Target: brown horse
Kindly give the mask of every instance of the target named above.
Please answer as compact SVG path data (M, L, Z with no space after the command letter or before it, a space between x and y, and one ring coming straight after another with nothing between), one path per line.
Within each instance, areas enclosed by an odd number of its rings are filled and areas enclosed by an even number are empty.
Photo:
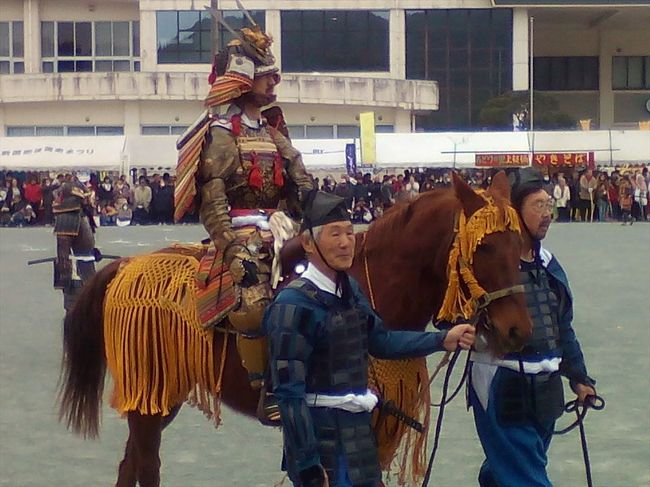
M117 487L154 487L160 484L159 450L162 430L171 422L188 396L212 413L210 398L218 396L228 406L246 415L255 416L259 393L250 388L246 370L241 366L232 334L217 331L205 332L189 341L180 338L195 334L183 308L187 295L186 290L170 297L164 284L157 286L161 297L142 310L134 300L135 313L122 314L124 320L137 315L138 321L118 324L127 331L116 340L115 297L123 283L119 278L132 261L127 259L107 265L86 284L75 306L67 315L64 326L64 358L60 399L60 416L70 429L87 437L97 437L106 368L110 367L117 389L135 389L130 403L121 402L119 410L127 415L129 431L124 457L119 466ZM428 321L437 315L447 288L448 258L453 252L457 217L462 212L467 218L489 202L478 195L459 179L454 177L454 188L431 192L390 211L360 237L353 274L365 288L375 306L391 328L424 329ZM486 234L476 251L471 266L479 284L488 292L509 287L518 282L520 238L517 231L507 230ZM521 295L509 295L490 304L488 308L496 350L518 349L529 335L532 327ZM487 194L500 218L508 211L509 188L504 174L496 176ZM126 343L136 335L142 338L148 354L133 355ZM210 356L198 364L190 343L209 351ZM148 377L155 377L155 384L137 382L129 375L136 370ZM167 375L177 377L175 388L164 381ZM142 284L148 277L146 269L136 279ZM124 367L113 370L116 362ZM175 298L177 307L169 308Z

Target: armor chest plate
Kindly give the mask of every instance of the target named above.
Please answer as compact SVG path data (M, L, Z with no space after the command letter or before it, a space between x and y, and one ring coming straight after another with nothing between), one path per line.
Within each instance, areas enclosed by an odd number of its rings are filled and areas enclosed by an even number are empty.
M230 179L227 192L229 201L232 207L240 209L245 208L276 208L280 200L281 188L274 183L274 173L276 161L278 157L278 149L264 126L257 131L242 125L241 135L236 138L240 159L240 164ZM261 190L248 184L251 171L255 165L259 168L262 184Z
M348 310L331 312L320 327L309 365L309 372L307 382L307 388L309 392L333 394L346 394L352 392L365 392L367 387L368 349L368 315L361 311L353 308Z
M552 354L559 349L559 327L558 323L559 309L559 301L557 292L551 285L547 270L540 266L530 270L527 265L521 270L522 283L525 288L525 293L528 311L533 323L533 329L532 336L522 352L523 356L548 355Z

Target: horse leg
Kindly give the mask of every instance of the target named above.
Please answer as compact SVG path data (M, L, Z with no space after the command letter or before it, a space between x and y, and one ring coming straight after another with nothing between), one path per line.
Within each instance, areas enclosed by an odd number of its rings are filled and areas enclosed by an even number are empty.
M133 445L133 434L130 429L128 440L126 444L124 457L120 463L118 469L118 478L115 487L136 487L137 478L136 477L135 453Z
M144 415L134 411L128 413L128 421L130 432L130 440L132 440L132 452L134 455L136 476L139 483L140 487L160 487L160 463L159 452L161 437L163 416L159 414L153 415Z
M137 478L136 471L136 453L134 449L134 445L133 434L130 429L129 437L126 445L124 458L120 463L118 473L118 479L115 487L136 487ZM169 414L163 417L161 423L161 431L172 422L177 415L183 404L178 405L173 407Z
M164 430L175 418L179 412L182 406L182 402L172 408L167 416L162 417L161 430Z

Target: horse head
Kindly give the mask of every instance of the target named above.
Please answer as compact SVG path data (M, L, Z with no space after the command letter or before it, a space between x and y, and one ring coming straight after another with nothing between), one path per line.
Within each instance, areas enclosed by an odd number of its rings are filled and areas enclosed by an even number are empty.
M453 181L454 191L462 206L462 213L457 224L458 232L450 256L456 252L458 258L456 262L458 295L465 306L466 315L471 315L476 321L477 331L485 340L492 353L499 355L507 352L520 350L532 332L532 323L527 310L523 289L520 283L520 264L521 238L518 215L510 205L510 188L505 173L501 171L495 175L489 188L484 192L475 192L459 177L454 174ZM454 285L454 275L453 270L450 274L450 286Z

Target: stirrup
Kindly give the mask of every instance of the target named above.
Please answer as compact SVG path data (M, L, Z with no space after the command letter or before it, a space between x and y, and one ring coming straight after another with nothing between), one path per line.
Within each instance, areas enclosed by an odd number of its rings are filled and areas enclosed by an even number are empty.
M258 407L258 419L264 426L281 426L281 423L279 405L276 396L261 390L261 395Z

